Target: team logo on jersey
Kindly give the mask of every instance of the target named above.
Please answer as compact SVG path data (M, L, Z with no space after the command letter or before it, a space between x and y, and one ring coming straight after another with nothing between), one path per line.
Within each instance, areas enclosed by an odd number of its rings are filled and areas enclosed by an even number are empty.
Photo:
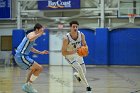
M73 43L72 44L75 49L76 47L76 46L80 44L80 41L77 42Z

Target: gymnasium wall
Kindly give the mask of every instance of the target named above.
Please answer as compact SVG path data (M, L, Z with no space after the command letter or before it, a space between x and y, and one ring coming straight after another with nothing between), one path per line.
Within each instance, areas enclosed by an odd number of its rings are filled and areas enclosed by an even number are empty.
M110 29L104 28L97 28L96 30L86 29L78 29L85 34L85 38L87 42L87 44L89 48L89 54L86 58L85 56L84 58L86 65L140 65L140 51L139 49L140 45L139 40L140 42L140 28L127 28L115 29L111 31L108 30ZM40 45L38 46L34 46L38 49L41 50L48 49L49 51L49 47L53 47L48 45L50 44L49 37L49 33L50 32L46 31L48 33L36 40L37 45ZM49 61L49 55L45 56L41 55L31 54L32 57L41 64L50 64ZM63 41L59 40L61 42L57 42L58 44L62 44L62 42ZM61 55L61 53L58 54ZM13 37L15 36L14 34ZM21 36L18 38L19 39ZM15 40L17 40L16 38ZM13 42L15 42L14 40ZM61 65L63 65L62 63Z
M108 54L109 58L109 63L107 64L112 65L140 65L140 48L139 50L140 46L140 28L120 28L122 29L117 29L113 30L110 32L109 33L109 56Z
M96 29L96 49L95 56L96 64L100 64L101 65L102 63L106 65L136 65L140 65L140 49L139 51L140 43L140 28L125 28L115 29L111 31L105 28L98 28L100 29Z
M31 55L30 56L36 61L41 64L45 64L58 65L69 65L67 64L66 64L65 59L63 59L62 55L60 49L61 51L62 43L62 38L64 34L67 34L63 32L65 31L60 32L59 30L59 35L57 32L56 35L52 34L52 30L51 32L47 31L46 30L46 34L40 37L36 40L36 45L34 47L39 50L43 50L46 49L50 51L49 54L50 55L39 55L31 53ZM89 51L89 56L88 56L84 58L86 64L90 64L90 65L94 63L94 54L95 48L94 50L95 42L95 31L90 29L78 29L85 34L86 38L85 38L89 47L90 47L89 49L90 53ZM20 30L15 29L14 31L13 29L13 35L12 33L13 39L12 52L14 56L15 50L15 49L19 44L22 40L25 35L25 34L24 30L20 29ZM55 59L55 62L48 63L50 62L48 61L54 61ZM64 62L59 62L59 61L63 61ZM57 58L57 62L56 64L56 60ZM59 36L61 37L58 37ZM53 49L54 48L56 49Z

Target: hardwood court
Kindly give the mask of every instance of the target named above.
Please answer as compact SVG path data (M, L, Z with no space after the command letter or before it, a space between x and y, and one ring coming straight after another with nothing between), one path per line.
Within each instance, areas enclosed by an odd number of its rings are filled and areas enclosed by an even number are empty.
M89 66L91 67L87 67L87 72L86 76L89 82L92 87L93 91L93 93L134 93L140 93L140 67L103 67ZM77 81L76 80L73 76L73 69L69 66L44 66L44 69L39 78L34 82L34 86L38 91L38 93L86 93L86 91L83 85ZM22 70L18 67L6 66L0 66L0 93L26 93L21 90L21 89L22 84L24 83L26 79L27 71Z

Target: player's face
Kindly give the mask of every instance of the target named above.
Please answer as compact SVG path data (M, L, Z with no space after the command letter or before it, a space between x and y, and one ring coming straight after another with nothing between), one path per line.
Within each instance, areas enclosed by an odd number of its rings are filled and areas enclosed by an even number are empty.
M39 32L44 32L44 27L43 27L39 29Z
M71 29L71 30L76 32L78 29L78 25L76 24L72 24Z

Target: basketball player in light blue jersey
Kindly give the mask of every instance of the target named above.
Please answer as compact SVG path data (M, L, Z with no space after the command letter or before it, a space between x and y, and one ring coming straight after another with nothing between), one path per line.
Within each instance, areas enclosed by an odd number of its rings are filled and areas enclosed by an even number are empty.
M15 56L15 60L18 65L21 69L27 70L31 70L30 71L27 78L27 82L22 86L22 90L28 93L37 93L37 90L32 87L32 82L38 77L42 70L43 69L42 66L29 57L29 53L32 52L40 54L48 54L48 51L47 50L41 51L37 50L34 48L33 47L35 40L39 37L44 33L44 29L42 25L38 23L34 26L34 31L31 32L26 35L20 44L17 48Z
M86 46L88 49L88 47L85 40L85 36L82 32L78 31L78 27L79 23L77 21L74 21L70 22L70 32L65 35L63 40L62 51L62 55L65 57L69 64L71 64L74 69L78 71L74 73L74 75L80 83L80 81L83 81L84 82L87 88L85 89L87 89L87 93L91 93L91 87L89 85L85 76L86 72L85 64L83 58L84 57L79 56L77 53L77 49L81 47L82 46Z

